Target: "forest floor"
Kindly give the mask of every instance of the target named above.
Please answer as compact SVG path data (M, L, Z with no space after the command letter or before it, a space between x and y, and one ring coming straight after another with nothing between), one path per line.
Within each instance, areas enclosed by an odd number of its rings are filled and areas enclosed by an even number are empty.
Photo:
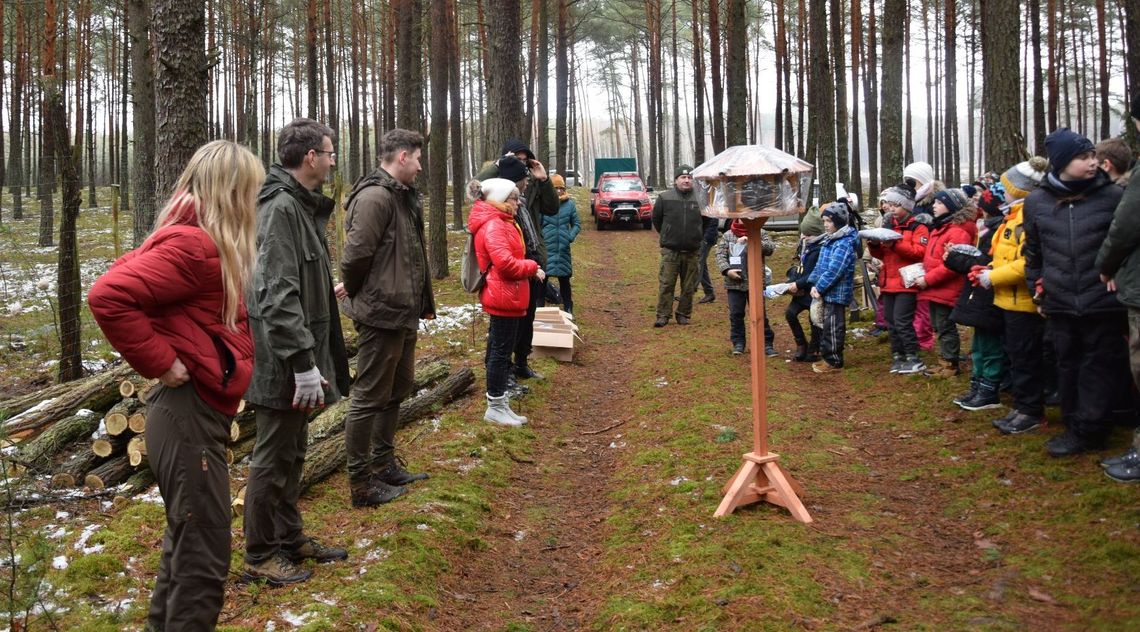
M482 421L482 354L487 322L481 317L425 331L418 353L474 368L480 378L472 395L401 432L397 442L412 468L433 474L405 497L376 510L349 509L346 478L340 473L311 489L301 501L308 533L350 549L349 562L317 567L311 581L283 589L229 582L219 630L468 629L513 630L634 629L864 629L1131 629L1140 624L1140 487L1117 484L1102 474L1096 460L1125 448L1129 434L1121 428L1107 452L1062 460L1046 457L1042 443L1060 427L1053 409L1047 430L1017 437L1000 437L988 422L1003 411L966 413L949 402L967 386L968 374L951 381L888 375L889 347L851 323L846 370L822 376L790 360L793 342L781 315L788 299L773 300L768 308L781 356L767 361L771 447L805 489L805 504L816 522L803 526L775 505L752 505L721 519L712 518L726 483L752 445L748 357L730 355L726 299L718 281L716 303L695 306L693 324L653 329L658 250L652 230L594 231L584 190L577 191L583 230L574 248L574 310L584 342L572 364L540 359L533 364L545 376L517 406L532 422L522 429L498 429ZM38 559L43 582L16 590L38 594L32 629L116 630L141 628L158 559L164 516L154 493L118 509L96 498L9 514L15 524L2 532L25 560L16 567L32 578ZM456 308L472 302L451 277L436 284L439 305ZM769 266L779 274L790 262L795 236L781 233ZM243 541L240 518L234 521L231 576L240 568ZM463 234L451 232L452 261L457 261ZM236 490L245 474L240 464L233 469Z

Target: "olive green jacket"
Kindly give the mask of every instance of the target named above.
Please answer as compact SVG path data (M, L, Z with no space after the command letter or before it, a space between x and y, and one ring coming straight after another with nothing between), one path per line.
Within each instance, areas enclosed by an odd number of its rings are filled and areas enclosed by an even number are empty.
M1140 178L1132 177L1116 209L1107 235L1097 255L1096 265L1100 273L1114 278L1117 288L1117 299L1126 306L1140 309Z
M245 397L250 403L277 409L290 409L295 388L293 374L317 367L329 384L326 390L326 403L335 402L348 392L349 380L347 359L337 306L333 292L332 269L326 235L326 226L335 203L318 191L308 191L281 166L274 164L258 197L257 224L257 262L253 277L247 288L246 300L255 348L253 379Z
M380 167L355 184L347 202L346 239L341 262L341 275L348 298L346 312L356 323L382 329L418 330L420 319L434 315L435 309L431 277L427 255L422 206L416 189L402 184Z
M703 224L704 220L699 208L695 192L682 193L674 187L662 192L658 197L653 207L652 216L652 224L659 233L659 245L663 248L684 252L696 252L700 249L704 236Z

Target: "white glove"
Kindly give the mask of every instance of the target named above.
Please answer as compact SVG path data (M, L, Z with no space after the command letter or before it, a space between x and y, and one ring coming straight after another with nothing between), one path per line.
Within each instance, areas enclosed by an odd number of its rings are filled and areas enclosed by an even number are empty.
M299 373L294 373L295 381L295 391L292 404L293 408L308 409L316 408L324 405L324 395L323 384L327 383L322 377L318 368L314 366L310 370Z
M991 271L990 269L986 269L979 272L976 277L980 285L984 288L988 289L992 288L992 283L990 277Z

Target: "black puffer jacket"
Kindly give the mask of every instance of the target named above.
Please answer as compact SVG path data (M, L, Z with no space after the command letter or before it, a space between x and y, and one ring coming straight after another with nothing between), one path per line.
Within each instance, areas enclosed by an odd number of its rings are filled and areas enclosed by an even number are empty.
M951 319L961 325L974 327L980 330L992 333L1000 333L1004 322L1001 310L994 305L994 289L973 285L968 278L964 282L963 288L951 313ZM994 232L1005 218L999 216L985 219L985 233L979 238L977 247L983 253L978 259L975 265L987 265L993 260L989 254Z
M1081 192L1072 192L1052 174L1047 176L1040 187L1027 197L1024 205L1025 221L1025 236L1026 282L1032 293L1039 278L1043 281L1044 296L1041 307L1045 315L1079 316L1122 311L1124 307L1100 280L1095 260L1098 252L1107 235L1115 211L1123 192L1102 169Z

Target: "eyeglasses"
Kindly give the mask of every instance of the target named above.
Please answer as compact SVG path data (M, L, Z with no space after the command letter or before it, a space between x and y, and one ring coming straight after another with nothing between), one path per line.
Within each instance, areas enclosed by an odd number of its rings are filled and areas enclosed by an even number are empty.
M329 151L318 149L313 149L313 151L319 154L328 154L331 160L336 160L338 154L334 151Z

